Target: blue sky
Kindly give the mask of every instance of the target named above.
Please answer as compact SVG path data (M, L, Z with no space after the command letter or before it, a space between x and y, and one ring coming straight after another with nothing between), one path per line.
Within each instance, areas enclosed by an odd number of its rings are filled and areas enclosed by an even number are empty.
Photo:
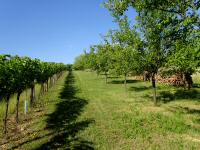
M117 27L108 11L100 6L104 0L32 0L0 0L0 18L1 22L0 27L0 54L8 54L24 56L28 56L34 58L38 58L44 61L51 61L69 63L73 63L75 57L82 53L84 49L88 49L91 44L98 44L101 40L100 34L105 34L109 29L113 29Z

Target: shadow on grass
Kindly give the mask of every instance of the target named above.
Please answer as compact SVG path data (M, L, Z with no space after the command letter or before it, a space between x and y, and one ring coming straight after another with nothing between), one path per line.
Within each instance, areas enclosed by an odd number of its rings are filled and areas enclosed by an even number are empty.
M145 86L141 86L139 87L131 87L130 86L129 91L134 91L139 92L149 90L153 88L150 86L149 87Z
M196 88L200 88L200 84L195 83L194 85L193 83L193 87Z
M158 91L158 93L157 100L161 102L166 103L173 101L180 100L191 100L200 102L200 91L195 89L187 90L182 89L178 89L174 92L168 91ZM144 98L153 100L153 91L149 94L146 94L142 97ZM140 89L142 92L143 88L135 89L139 91ZM150 88L151 90L151 87Z
M189 114L200 114L200 109L196 109L187 107L179 106L171 106L169 109L170 111L175 112L179 112Z
M71 71L66 79L64 88L60 94L61 102L57 104L55 112L49 115L47 121L47 125L46 129L54 131L53 132L53 136L49 141L38 148L39 149L43 150L48 149L86 149L90 150L94 149L93 147L93 143L77 137L76 135L82 130L83 130L89 126L90 124L94 122L95 121L90 119L81 121L76 120L78 119L78 118L81 114L85 105L87 105L87 101L83 99L78 98L74 95L79 91L75 88L74 84L75 80L73 75Z
M124 84L124 80L111 80L113 81L109 82L109 84ZM142 81L134 80L127 80L127 84L132 83L137 83Z
M178 90L174 93L168 92L170 91L164 91L160 92L159 96L160 95L158 98L165 103L167 103L174 100L184 100L182 99L195 100L200 101L200 92L194 89L188 90L180 89Z
M109 76L108 79L117 79L121 77L118 76Z

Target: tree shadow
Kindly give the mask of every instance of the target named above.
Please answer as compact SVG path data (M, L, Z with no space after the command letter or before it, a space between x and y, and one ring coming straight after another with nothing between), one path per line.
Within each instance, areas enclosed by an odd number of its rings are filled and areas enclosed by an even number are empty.
M134 91L139 92L152 89L152 87L150 86L146 87L148 86L141 86L139 87L131 87L130 86L129 91Z
M200 110L198 109L191 108L187 107L179 106L171 106L169 109L170 111L175 112L179 112L189 114L200 114Z
M121 77L117 76L110 76L107 78L112 79L117 79Z
M112 80L113 81L107 83L111 84L124 84L124 80ZM127 82L126 80L127 84L133 83L137 83L142 81L136 80L127 80Z
M165 103L172 102L170 101L177 100L190 99L198 101L200 100L200 92L197 90L193 89L189 90L180 89L178 90L174 93L173 93L169 91L163 91L159 93L159 100L163 101Z
M95 148L93 148L93 143L77 137L76 135L82 130L83 130L88 127L91 123L94 123L94 120L90 119L83 120L78 122L78 118L81 114L85 105L87 105L87 101L83 99L81 99L75 96L76 92L78 92L78 90L74 85L75 80L73 75L70 71L66 79L64 88L60 94L61 102L57 104L56 109L53 113L48 116L46 129L51 130L53 131L54 135L49 141L38 148L42 150L49 149L86 149L90 150Z
M200 88L200 84L195 83L194 85L193 83L193 88Z

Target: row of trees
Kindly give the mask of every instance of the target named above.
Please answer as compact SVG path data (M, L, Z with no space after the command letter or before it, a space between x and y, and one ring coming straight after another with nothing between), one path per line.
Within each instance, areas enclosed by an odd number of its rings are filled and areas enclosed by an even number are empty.
M104 36L104 41L102 44L91 46L90 51L83 54L78 58L74 65L75 69L90 69L105 73L106 79L108 72L114 71L120 75L124 75L125 79L125 86L126 84L126 77L128 73L133 72L136 74L142 74L146 73L150 76L154 93L154 101L157 105L156 92L156 81L155 77L158 72L162 71L164 75L181 74L185 86L189 89L192 87L192 75L200 65L200 18L199 16L200 0L173 0L175 1L167 0L108 0L104 5L111 13L120 29L108 31L108 35ZM131 25L130 18L125 15L128 10L133 9L137 12L136 23L135 25ZM76 67L78 63L81 66Z
M9 103L10 98L13 94L17 94L16 113L16 121L18 124L19 118L19 105L20 97L23 91L27 89L31 89L30 102L31 106L33 106L35 98L35 85L36 83L41 84L41 90L40 95L48 91L48 88L54 84L57 79L61 76L64 70L66 70L66 66L64 64L60 63L53 63L43 62L37 59L32 59L28 57L24 57L5 55L0 55L0 100L5 100L6 102L6 111L4 121L4 130L6 134L7 130L7 122Z

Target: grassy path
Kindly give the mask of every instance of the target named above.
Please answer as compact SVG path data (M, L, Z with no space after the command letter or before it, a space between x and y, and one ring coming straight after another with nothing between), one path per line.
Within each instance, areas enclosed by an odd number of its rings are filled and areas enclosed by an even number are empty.
M1 144L1 148L6 149L65 149L86 149L113 150L156 149L170 150L173 149L200 149L200 120L199 116L200 112L200 92L199 88L190 91L183 94L183 90L172 87L159 85L158 91L161 102L160 107L155 107L151 101L151 84L133 80L128 80L128 91L125 92L122 79L118 78L109 78L109 84L106 85L103 76L98 76L94 73L77 71L64 76L59 81L41 101L37 106L35 110L25 118L23 118L17 130L6 139L0 140Z
M85 119L89 117L94 119L95 123L88 127L87 129L80 133L80 136L92 141L95 149L115 149L113 150L122 149L167 149L200 149L200 125L198 121L199 120L200 106L199 108L200 101L199 88L189 92L184 95L182 90L172 87L159 85L158 91L161 98L163 93L167 93L165 99L161 99L163 102L160 107L155 107L151 101L151 84L132 80L127 81L129 82L128 89L130 90L126 93L121 78L110 78L110 84L106 85L103 76L97 77L95 73L87 72L75 72L79 87L82 91L80 95L88 100L88 104L84 109L84 113L79 117ZM175 99L170 99L170 96L174 96ZM173 92L177 94L172 95Z

